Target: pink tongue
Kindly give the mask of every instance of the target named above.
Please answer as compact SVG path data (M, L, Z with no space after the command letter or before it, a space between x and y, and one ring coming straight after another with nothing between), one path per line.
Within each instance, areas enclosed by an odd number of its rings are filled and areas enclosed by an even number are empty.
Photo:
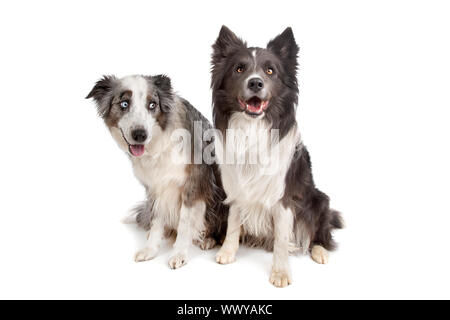
M248 109L249 111L254 113L258 113L262 112L261 107L261 105L253 106L255 105L248 105Z
M262 112L261 107L262 101L258 98L254 97L247 101L247 107L249 111L254 113L258 113Z
M132 154L132 155L138 157L143 155L145 150L145 149L144 145L132 145L130 146L130 150Z

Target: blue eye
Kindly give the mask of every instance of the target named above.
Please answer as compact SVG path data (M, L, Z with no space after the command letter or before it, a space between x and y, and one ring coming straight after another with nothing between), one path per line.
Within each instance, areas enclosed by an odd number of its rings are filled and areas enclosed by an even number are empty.
M156 108L156 103L154 102L150 102L149 107L150 110L152 110Z
M120 103L120 107L123 109L127 109L129 105L130 104L126 101L124 101Z

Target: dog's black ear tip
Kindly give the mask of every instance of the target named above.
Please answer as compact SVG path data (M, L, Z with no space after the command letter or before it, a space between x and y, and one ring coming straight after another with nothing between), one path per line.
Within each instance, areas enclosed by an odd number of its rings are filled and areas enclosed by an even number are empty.
M221 37L233 35L235 34L231 31L232 30L225 25L222 25L222 26L219 33L219 38Z
M286 28L282 33L283 36L291 38L294 38L294 34L293 30L290 26Z
M90 99L94 97L94 91L95 87L94 87L85 98L86 99Z
M165 74L160 74L156 76L158 84L159 83L161 83L163 81L170 81L170 78Z

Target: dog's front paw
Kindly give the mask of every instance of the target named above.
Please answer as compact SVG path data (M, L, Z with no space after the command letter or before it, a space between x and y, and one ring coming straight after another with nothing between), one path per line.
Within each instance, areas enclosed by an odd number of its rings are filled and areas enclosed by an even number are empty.
M292 283L290 272L286 271L278 271L274 269L273 268L271 273L270 280L270 281L275 287L282 288L286 287Z
M169 259L169 265L171 269L176 269L180 268L185 265L186 265L187 261L187 256L183 253L178 253Z
M157 254L157 250L150 248L147 247L139 251L135 254L135 261L138 262L142 262L154 259L155 258Z
M222 264L229 264L235 262L235 252L233 251L222 248L221 248L218 253L217 252L216 259L217 263Z
M316 245L312 248L311 253L311 257L316 263L323 264L327 264L329 260L329 255L327 250L321 246L317 245Z

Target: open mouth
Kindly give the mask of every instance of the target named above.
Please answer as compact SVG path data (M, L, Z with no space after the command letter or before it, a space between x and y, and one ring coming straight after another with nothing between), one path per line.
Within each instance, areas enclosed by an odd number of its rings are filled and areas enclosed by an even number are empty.
M245 111L248 114L255 116L261 115L267 108L269 103L269 101L264 101L259 98L255 96L246 101L239 100L239 102L241 106Z
M124 133L123 133L122 129L120 129L122 136L124 140L128 145L129 149L129 151L133 156L138 157L142 156L144 154L145 150L145 145L138 144L134 145L130 144L125 137Z

